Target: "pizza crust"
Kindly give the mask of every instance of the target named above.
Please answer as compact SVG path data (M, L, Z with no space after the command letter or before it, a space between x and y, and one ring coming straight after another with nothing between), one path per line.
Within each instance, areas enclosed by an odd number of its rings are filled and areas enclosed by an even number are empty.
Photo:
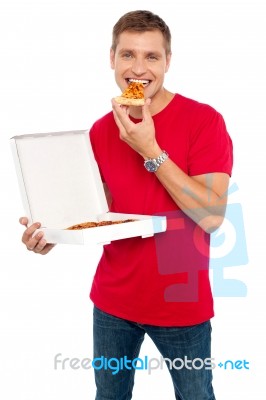
M144 99L127 98L122 96L118 96L113 99L118 103L118 104L130 106L143 106L145 103L145 99L143 98Z

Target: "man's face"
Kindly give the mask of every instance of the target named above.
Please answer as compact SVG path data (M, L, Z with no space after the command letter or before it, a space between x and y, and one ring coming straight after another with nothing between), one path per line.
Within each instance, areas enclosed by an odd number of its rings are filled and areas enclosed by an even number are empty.
M115 52L111 49L110 57L111 61L111 66L115 73L115 80L122 92L127 88L131 80L138 80L144 83L145 98L153 98L153 100L161 96L165 73L168 71L171 55L166 55L163 36L161 32L157 30L154 31L136 32L124 31L119 37L118 43Z

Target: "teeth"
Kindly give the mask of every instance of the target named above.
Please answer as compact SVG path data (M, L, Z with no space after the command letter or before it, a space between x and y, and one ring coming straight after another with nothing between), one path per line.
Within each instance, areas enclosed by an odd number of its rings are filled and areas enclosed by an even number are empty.
M149 80L142 80L132 79L128 79L129 82L133 82L138 83L148 84L149 82Z

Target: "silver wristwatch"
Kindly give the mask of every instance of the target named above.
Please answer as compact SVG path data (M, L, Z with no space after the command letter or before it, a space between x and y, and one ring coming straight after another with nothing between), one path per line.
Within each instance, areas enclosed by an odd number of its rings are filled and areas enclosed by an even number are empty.
M167 152L165 151L163 151L157 158L153 159L148 159L145 161L144 162L144 167L148 170L146 171L152 172L156 172L161 164L168 159L169 156Z

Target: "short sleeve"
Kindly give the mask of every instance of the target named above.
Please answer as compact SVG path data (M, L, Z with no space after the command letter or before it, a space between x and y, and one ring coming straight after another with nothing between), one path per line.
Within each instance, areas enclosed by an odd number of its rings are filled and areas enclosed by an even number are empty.
M233 148L232 141L227 131L223 116L211 107L206 105L201 105L196 111L194 116L191 120L191 125L188 156L188 172L190 176L199 175L209 173L219 172L226 173L231 176L233 163Z

